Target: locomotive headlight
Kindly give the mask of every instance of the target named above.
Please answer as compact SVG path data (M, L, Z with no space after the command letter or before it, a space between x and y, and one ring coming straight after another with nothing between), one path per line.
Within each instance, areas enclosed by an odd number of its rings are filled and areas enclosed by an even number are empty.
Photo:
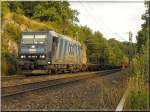
M45 58L44 54L43 56L40 57Z
M45 55L40 55L40 58L45 58Z
M24 58L24 56L21 56L21 58Z
M30 47L35 48L35 46L33 45Z
M26 57L25 55L21 55L22 60L23 58L27 58Z

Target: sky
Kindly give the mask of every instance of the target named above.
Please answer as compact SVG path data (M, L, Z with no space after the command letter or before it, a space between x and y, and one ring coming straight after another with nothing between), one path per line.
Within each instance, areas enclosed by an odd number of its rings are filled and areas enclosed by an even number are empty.
M90 1L91 2L83 1L69 1L70 4L72 9L76 9L80 14L78 16L80 22L78 23L81 25L86 25L94 31L100 31L103 35L104 37L108 39L111 38L115 38L116 40L123 41L128 41L129 39L129 33L127 32L131 31L133 35L132 38L132 42L136 42L136 38L137 32L141 29L141 25L144 21L141 19L141 15L144 14L146 9L144 5L144 2L103 2L98 1L94 2Z

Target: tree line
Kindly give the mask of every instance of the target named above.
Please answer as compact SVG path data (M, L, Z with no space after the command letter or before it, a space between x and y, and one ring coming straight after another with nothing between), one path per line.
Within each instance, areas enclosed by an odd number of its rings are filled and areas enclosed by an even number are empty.
M104 37L100 31L92 31L88 26L84 26L77 24L79 23L79 19L78 18L79 13L78 11L71 8L69 2L67 1L3 1L2 4L2 20L3 22L3 17L7 12L8 9L10 13L14 13L18 16L25 16L35 21L44 23L45 25L49 25L56 30L56 32L66 35L67 35L79 41L80 41L81 44L85 44L87 48L87 51L88 63L99 63L99 64L103 63L107 64L120 65L123 63L128 63L128 43L126 42L120 42L116 40L113 38L108 40ZM10 38L14 38L11 35L10 36ZM22 21L22 24L24 24L24 21Z

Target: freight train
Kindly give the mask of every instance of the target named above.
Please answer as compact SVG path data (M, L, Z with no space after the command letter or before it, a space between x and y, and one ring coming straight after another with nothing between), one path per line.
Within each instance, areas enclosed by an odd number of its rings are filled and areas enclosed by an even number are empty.
M81 44L77 41L69 37L62 35L50 30L50 31L29 32L23 32L21 36L21 40L19 50L19 52L18 57L19 55L18 65L17 63L19 70L23 73L53 73L69 71L72 72L79 71L83 71L87 69L86 63L87 63L85 47L81 46Z
M21 38L19 48L19 52L18 57L19 55L17 66L18 64L18 71L20 71L22 73L33 73L37 74L38 73L42 74L55 73L61 72L62 73L67 71L68 72L74 72L90 70L90 71L95 70L99 70L105 67L104 66L104 65L91 64L87 64L86 47L83 45L82 45L77 41L67 36L62 35L51 30L47 30L49 31L28 32L24 32L21 34ZM109 65L106 66L110 67Z

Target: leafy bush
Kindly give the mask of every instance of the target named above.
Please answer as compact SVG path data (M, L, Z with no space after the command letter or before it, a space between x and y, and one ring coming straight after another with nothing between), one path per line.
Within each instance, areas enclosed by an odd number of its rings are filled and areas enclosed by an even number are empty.
M3 2L5 1L1 2L1 13L2 21L10 18L10 14L7 2Z
M21 32L19 28L18 28L16 24L7 24L6 26L8 27L5 27L4 32L5 30L5 34L6 32L12 39L13 40L17 43L19 43L19 39Z
M5 49L2 47L2 52L1 50L2 56L1 54L2 64L2 74L5 75L11 75L15 74L17 70L16 67L16 56L15 55L10 53Z
M148 63L149 65L148 58L148 50L145 46L145 50L144 48L143 51L145 53L141 54L138 54L133 58L131 66L133 75L137 76L141 76L145 79L143 80L148 80Z
M12 13L13 17L12 18L15 22L19 24L23 24L28 25L28 21L26 21L25 17L21 15L14 13Z

